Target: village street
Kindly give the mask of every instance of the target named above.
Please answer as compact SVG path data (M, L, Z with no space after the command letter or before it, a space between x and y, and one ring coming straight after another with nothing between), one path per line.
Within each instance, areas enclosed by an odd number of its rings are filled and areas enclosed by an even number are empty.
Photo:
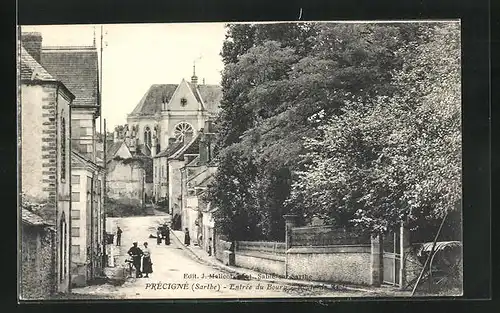
M113 298L123 298L147 299L160 298L164 299L187 298L267 298L309 296L316 297L344 297L361 296L357 292L335 291L322 288L301 287L264 282L232 279L232 274L222 272L194 260L180 247L172 240L170 245L157 245L155 238L149 238L149 234L154 234L157 226L167 220L170 216L161 215L147 216L108 219L108 225L115 229L117 224L123 231L121 247L114 247L115 251L119 250L116 260L116 266L125 265L126 253L134 241L138 242L141 247L146 240L149 244L152 252L153 274L148 278L129 278L122 286L114 286L110 284L88 286L83 288L74 288L73 293L83 295L101 295ZM256 289L259 283L264 289Z

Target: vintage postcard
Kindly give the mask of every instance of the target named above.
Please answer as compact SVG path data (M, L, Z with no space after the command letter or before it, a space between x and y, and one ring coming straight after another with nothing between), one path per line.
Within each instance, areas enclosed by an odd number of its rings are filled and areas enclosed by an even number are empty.
M129 24L18 26L19 250L19 299L225 299L462 296L462 219L461 21L396 21Z

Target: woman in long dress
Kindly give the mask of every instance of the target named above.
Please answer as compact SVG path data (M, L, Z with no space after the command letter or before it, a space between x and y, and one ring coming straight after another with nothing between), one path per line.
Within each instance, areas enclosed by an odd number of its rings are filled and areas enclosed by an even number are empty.
M147 242L144 242L143 255L143 262L142 267L143 265L142 273L145 274L144 278L148 278L148 275L153 272L152 269L151 255L151 251L149 247Z

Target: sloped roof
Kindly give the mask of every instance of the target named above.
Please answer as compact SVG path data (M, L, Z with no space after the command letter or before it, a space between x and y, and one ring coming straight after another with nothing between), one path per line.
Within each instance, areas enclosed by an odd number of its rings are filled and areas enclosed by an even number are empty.
M26 209L22 208L21 207L22 217L22 222L33 226L41 226L52 225L43 219L43 218L36 214Z
M165 150L162 151L157 155L154 157L169 157L172 155L184 146L184 143L180 141L178 142L170 143Z
M204 188L208 187L208 186L214 179L214 175L209 175L204 179L201 182L195 186L199 188Z
M112 159L116 153L120 148L122 144L126 144L122 141L118 142L114 142L108 147L107 148L106 158L108 161Z
M162 112L162 102L168 103L169 102L178 86L178 84L153 84L148 90L136 106L129 116L137 116L154 115ZM216 85L195 85L191 83L188 83L195 97L199 103L204 103L206 110L211 113L216 113L219 107L220 101L222 97L222 90L220 86Z
M171 157L173 159L181 160L184 158L184 154L199 154L199 146L201 135L197 134L198 135L194 138L187 144L181 149L174 153Z
M19 47L21 48L20 55L20 76L21 80L33 80L52 81L56 82L57 80L42 66L28 53L24 47Z
M190 163L185 166L187 167L198 167L200 164L200 157L199 155L193 159Z
M134 109L129 115L153 115L162 111L162 102L168 102L177 88L178 84L155 84L150 87L146 93Z
M41 63L56 79L61 81L75 96L75 100L73 101L73 105L89 105L98 106L98 55L96 47L43 47L41 55Z
M211 113L217 113L220 106L220 102L222 98L222 88L217 85L197 85L198 90L205 105L206 110Z

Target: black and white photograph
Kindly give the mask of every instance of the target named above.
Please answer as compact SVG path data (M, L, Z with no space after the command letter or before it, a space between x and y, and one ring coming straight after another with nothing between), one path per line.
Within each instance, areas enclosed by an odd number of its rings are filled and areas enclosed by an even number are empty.
M19 219L18 248L18 296L20 300L177 299L234 299L463 297L462 134L461 20L436 20L156 23L19 25L17 39L17 103Z

